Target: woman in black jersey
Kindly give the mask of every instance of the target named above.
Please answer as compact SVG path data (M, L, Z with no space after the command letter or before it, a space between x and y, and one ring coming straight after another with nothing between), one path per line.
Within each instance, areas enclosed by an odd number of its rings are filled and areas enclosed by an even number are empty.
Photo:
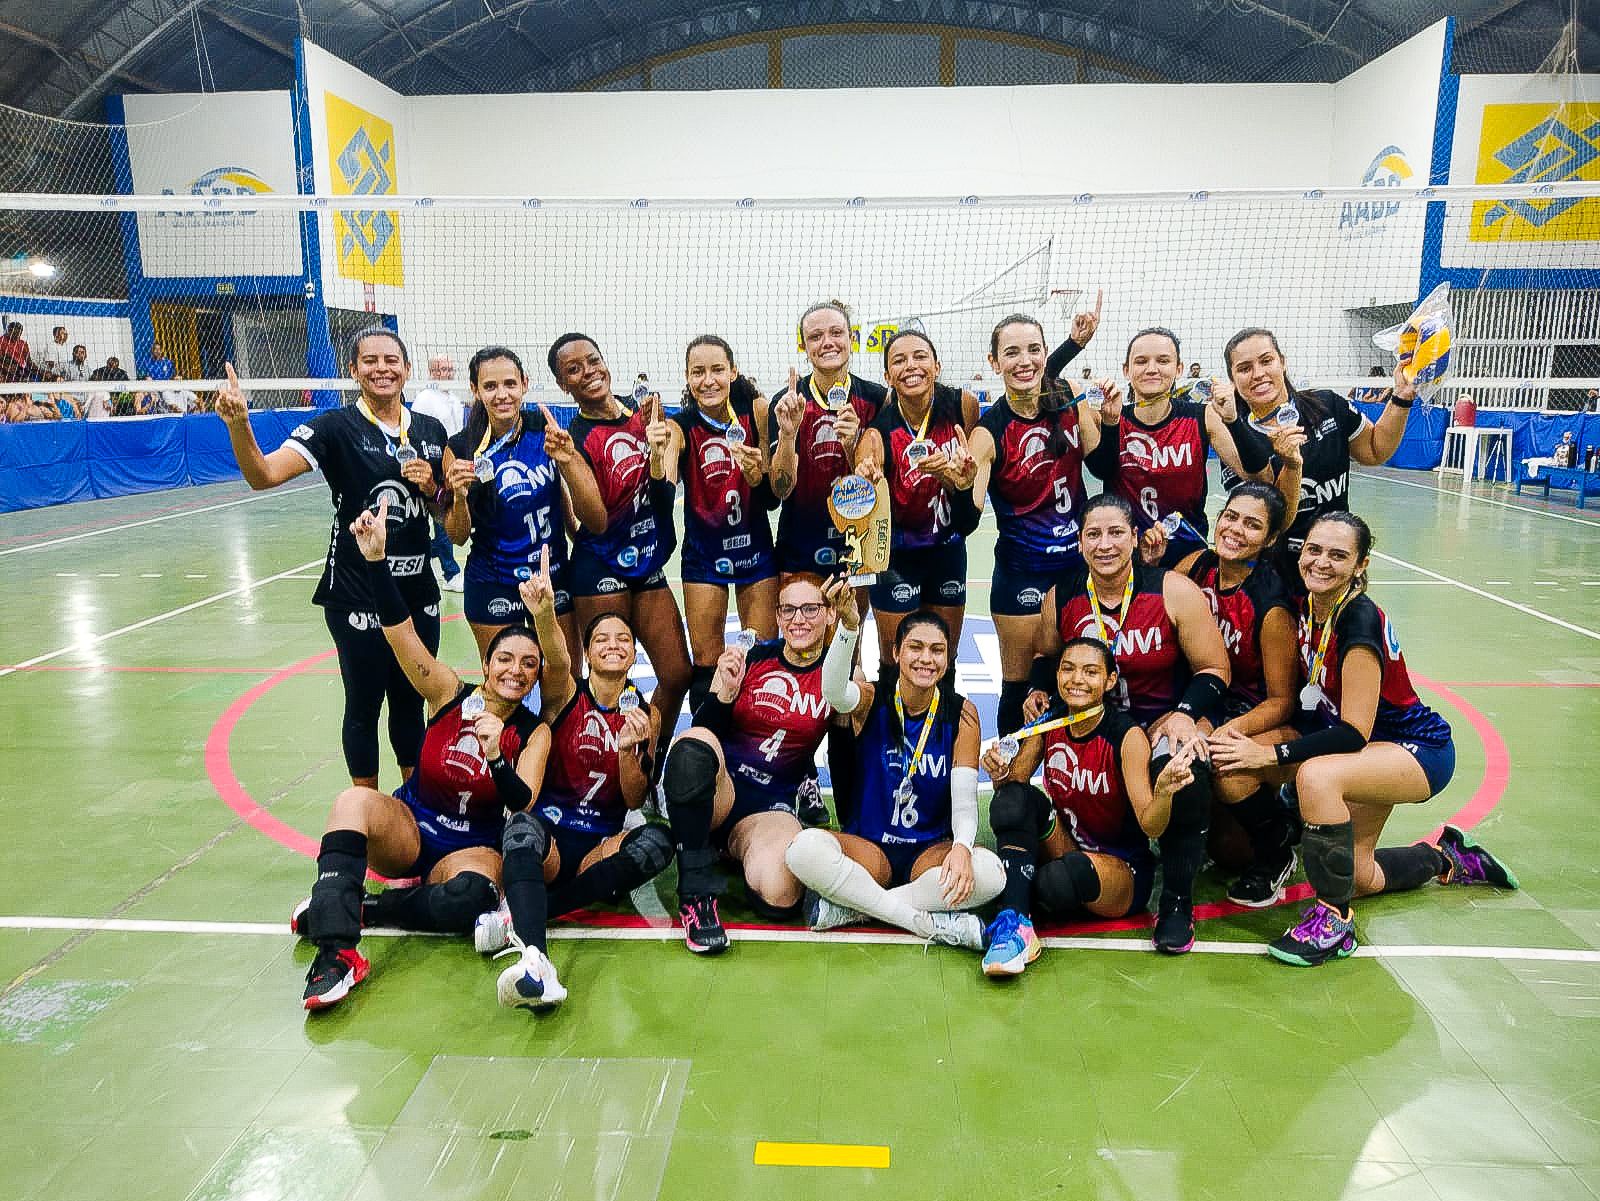
M290 928L317 945L303 998L306 1009L323 1009L338 1002L368 974L369 963L356 949L363 925L391 925L444 933L468 933L480 915L497 907L502 870L500 849L509 825L504 814L522 812L540 790L550 746L549 728L522 703L538 680L543 662L539 642L552 649L551 662L563 665L566 655L556 627L547 550L538 580L525 582L521 594L539 629L509 626L492 640L483 658L484 683L473 687L440 661L419 635L385 557L389 498L383 497L375 514L363 509L351 525L384 637L429 711L418 768L393 795L363 785L346 789L336 798L320 846L312 895L295 910ZM422 883L366 898L363 883L368 866L391 878L421 876ZM543 1004L555 1003L563 994L547 959L535 967ZM501 984L502 1004L518 1004Z
M1228 652L1231 678L1214 729L1226 733L1236 732L1268 745L1294 736L1289 724L1295 709L1298 675L1295 603L1268 558L1272 546L1285 527L1288 515L1285 499L1270 485L1252 482L1233 489L1215 524L1214 548L1192 552L1175 568L1198 584L1214 614ZM1247 869L1228 889L1228 899L1250 908L1275 904L1296 864L1293 823L1275 788L1265 786L1248 774L1222 773L1215 779L1215 796L1234 821L1212 822L1212 859L1220 863L1228 858L1228 832L1236 821L1251 847ZM1213 722L1200 723L1208 735L1213 732Z
M344 689L342 743L347 769L354 785L376 788L379 766L377 720L387 697L389 739L403 777L413 770L423 734L422 700L406 678L382 634L361 557L349 528L359 513L389 499L389 568L423 643L433 652L439 645L439 589L429 565L429 510L439 503L445 431L437 420L404 408L402 395L411 364L406 346L392 330L376 326L358 332L350 342L349 371L361 388L356 404L322 413L295 428L280 448L263 455L249 422L248 406L230 363L227 367L228 385L218 392L217 411L227 425L232 448L246 482L255 490L271 489L314 469L321 470L332 494L335 509L328 556L314 597L336 646Z
M1321 513L1347 510L1350 462L1376 467L1388 461L1400 444L1417 389L1398 368L1383 411L1374 424L1335 391L1295 389L1288 377L1288 365L1274 334L1265 328L1245 328L1228 340L1224 352L1225 366L1245 409L1229 428L1244 456L1271 454L1271 432L1282 426L1298 426L1306 439L1299 449L1299 465L1275 455L1270 465L1280 491L1290 498L1294 516L1274 556L1282 579L1298 595L1304 595L1297 558L1306 532ZM1225 488L1239 481L1224 471Z

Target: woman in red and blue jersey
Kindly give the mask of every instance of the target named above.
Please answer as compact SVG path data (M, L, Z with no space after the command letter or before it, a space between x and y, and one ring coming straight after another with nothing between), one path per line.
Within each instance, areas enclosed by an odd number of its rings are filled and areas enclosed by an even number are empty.
M579 451L593 469L607 518L604 534L592 534L581 528L575 533L569 575L577 626L587 630L601 613L616 613L634 630L649 656L657 681L650 700L661 721L661 738L670 738L689 683L690 663L680 608L666 577L666 567L677 542L672 512L676 491L668 481L651 473L646 416L632 400L612 395L610 370L594 339L580 333L566 333L553 342L546 360L560 387L578 403L579 414L568 429ZM656 414L661 399L653 393L642 402Z
M785 851L801 827L798 812L800 798L814 786L814 760L834 717L822 694L821 665L833 624L831 611L814 576L795 575L784 584L775 610L781 642L730 646L720 655L706 700L694 711L694 724L674 741L661 777L679 865L679 915L688 949L697 953L719 953L728 946L715 901L722 885L715 866L719 851L741 866L751 908L770 921L784 921L799 912L802 888L784 862Z
M1436 845L1424 842L1378 849L1376 843L1395 805L1426 801L1446 788L1454 772L1455 752L1449 723L1416 696L1393 624L1365 590L1372 536L1365 522L1348 512L1324 513L1307 530L1299 557L1306 594L1297 636L1303 683L1294 724L1300 736L1266 747L1235 731L1220 730L1211 738L1212 759L1220 770L1255 771L1265 780L1293 781L1304 826L1302 842L1306 874L1317 896L1295 925L1268 948L1274 957L1294 965L1311 966L1348 955L1357 947L1351 904L1353 896L1415 888L1434 878L1449 883L1518 887L1513 873L1462 831L1446 824Z
M891 660L897 626L907 613L925 607L939 614L949 628L952 645L959 645L966 595L966 538L976 527L978 516L971 493L977 469L967 446L967 434L978 421L978 401L972 393L940 384L937 351L926 334L910 329L897 331L884 343L884 374L891 391L885 404L860 438L855 461L857 473L888 488L891 514L891 552L888 567L869 588L878 633L880 662Z
M991 851L974 845L978 827L977 772L980 737L976 707L954 689L948 630L940 616L926 609L912 613L899 624L893 659L874 685L852 670L860 621L847 580L837 577L824 589L840 623L823 663L823 695L835 712L848 718L856 734L859 792L855 809L842 820L842 833L817 828L801 831L787 849L786 862L796 878L814 893L807 916L812 929L822 930L872 917L944 944L982 951L982 924L972 912L1000 894L1005 870Z
M500 629L529 620L518 595L519 582L530 576L544 546L549 545L557 616L571 659L579 656L577 632L566 575L568 526L580 521L591 533L605 530L606 514L591 467L577 452L573 440L542 404L533 416L522 411L528 381L521 360L509 347L491 346L478 350L467 365L474 400L463 430L448 441L442 468L452 498L445 512L445 528L455 545L472 544L465 570L464 610L481 654Z
M978 467L971 494L978 509L992 503L997 527L990 605L999 645L1002 679L999 706L999 729L1008 732L1020 727L1034 653L1033 638L1043 597L1060 572L1083 564L1078 539L1085 494L1083 461L1099 444L1101 424L1086 390L1073 402L1067 387L1048 384L1043 326L1025 313L1003 318L992 330L989 361L1004 383L1005 396L986 413L971 438L971 454ZM1087 342L1094 328L1079 329L1076 324L1068 347ZM1113 402L1121 395L1109 380L1100 387Z
M701 335L689 343L685 358L686 387L681 408L673 418L653 420L647 428L653 473L684 489L684 535L681 561L685 611L691 656L690 713L696 712L706 697L715 666L724 649L729 587L733 587L741 628L753 630L763 642L776 636L773 612L779 587L768 514L771 493L764 485L765 465L757 430L764 427L766 401L738 372L729 343L714 335Z

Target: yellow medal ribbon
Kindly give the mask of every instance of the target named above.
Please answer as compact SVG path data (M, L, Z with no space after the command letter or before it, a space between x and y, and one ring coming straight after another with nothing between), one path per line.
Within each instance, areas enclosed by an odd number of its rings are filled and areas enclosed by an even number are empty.
M1313 655L1308 681L1308 687L1319 687L1318 678L1322 671L1335 623L1350 592L1348 586L1336 601L1324 626ZM1306 600L1306 613L1308 624L1314 632L1316 626L1310 596Z
M358 399L355 406L358 412L384 435L387 444L389 437L363 397ZM410 414L402 404L399 426L399 439L402 446L409 445L408 435L410 420Z
M1099 638L1109 648L1114 648L1114 641L1107 634L1103 620L1101 606L1094 588L1094 578L1091 570L1086 576L1086 593ZM1124 590L1117 617L1117 627L1119 634L1130 607L1133 591L1135 567L1130 563L1128 580Z
M808 383L811 392L819 406L828 411L834 411L826 399L826 395L818 390L815 374L814 372ZM852 389L852 376L847 372L837 381L835 386L842 386L845 390L847 401Z
M940 693L936 685L931 701L909 765L905 771L902 787L912 781L924 752L926 744L939 709ZM907 742L905 712L898 680L892 697L896 712L901 724L902 740Z

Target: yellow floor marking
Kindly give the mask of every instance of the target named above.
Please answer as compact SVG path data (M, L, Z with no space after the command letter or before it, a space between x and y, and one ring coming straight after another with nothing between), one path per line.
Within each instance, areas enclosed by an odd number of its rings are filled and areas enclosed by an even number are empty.
M754 1163L758 1166L847 1167L866 1168L888 1168L890 1163L890 1148L886 1146L814 1143L779 1143L762 1141L755 1144Z

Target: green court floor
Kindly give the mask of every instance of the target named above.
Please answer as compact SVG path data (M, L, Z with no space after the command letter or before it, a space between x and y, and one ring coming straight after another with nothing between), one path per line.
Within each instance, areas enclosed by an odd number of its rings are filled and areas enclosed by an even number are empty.
M1431 888L1358 906L1364 956L1309 972L1279 966L1257 952L1292 916L1287 909L1205 920L1196 954L1158 961L1140 931L1074 932L1010 987L983 980L974 955L899 941L747 931L720 961L697 961L662 928L567 930L551 949L571 999L548 1017L497 1008L493 966L460 942L414 936L367 939L374 975L345 1005L311 1020L298 1005L309 952L289 939L284 920L313 878L303 853L345 778L338 745L339 686L320 614L309 605L330 511L320 482L257 497L232 484L0 518L0 570L10 611L0 630L0 824L7 842L0 903L0 1199L245 1199L827 1198L1412 1199L1600 1198L1600 831L1592 766L1600 722L1600 519L1497 491L1438 491L1426 473L1360 473L1351 490L1378 533L1374 594L1395 620L1413 676L1456 730L1460 766L1445 795L1395 815L1393 839L1416 838L1458 813L1520 874L1521 893ZM888 1168L757 1166L756 1142L888 1146ZM973 694L988 688L981 621L961 657ZM988 529L972 555L974 615L987 604ZM447 659L471 663L471 634L459 620L446 624ZM640 908L671 908L670 874ZM1208 873L1201 900L1220 901L1224 880Z

